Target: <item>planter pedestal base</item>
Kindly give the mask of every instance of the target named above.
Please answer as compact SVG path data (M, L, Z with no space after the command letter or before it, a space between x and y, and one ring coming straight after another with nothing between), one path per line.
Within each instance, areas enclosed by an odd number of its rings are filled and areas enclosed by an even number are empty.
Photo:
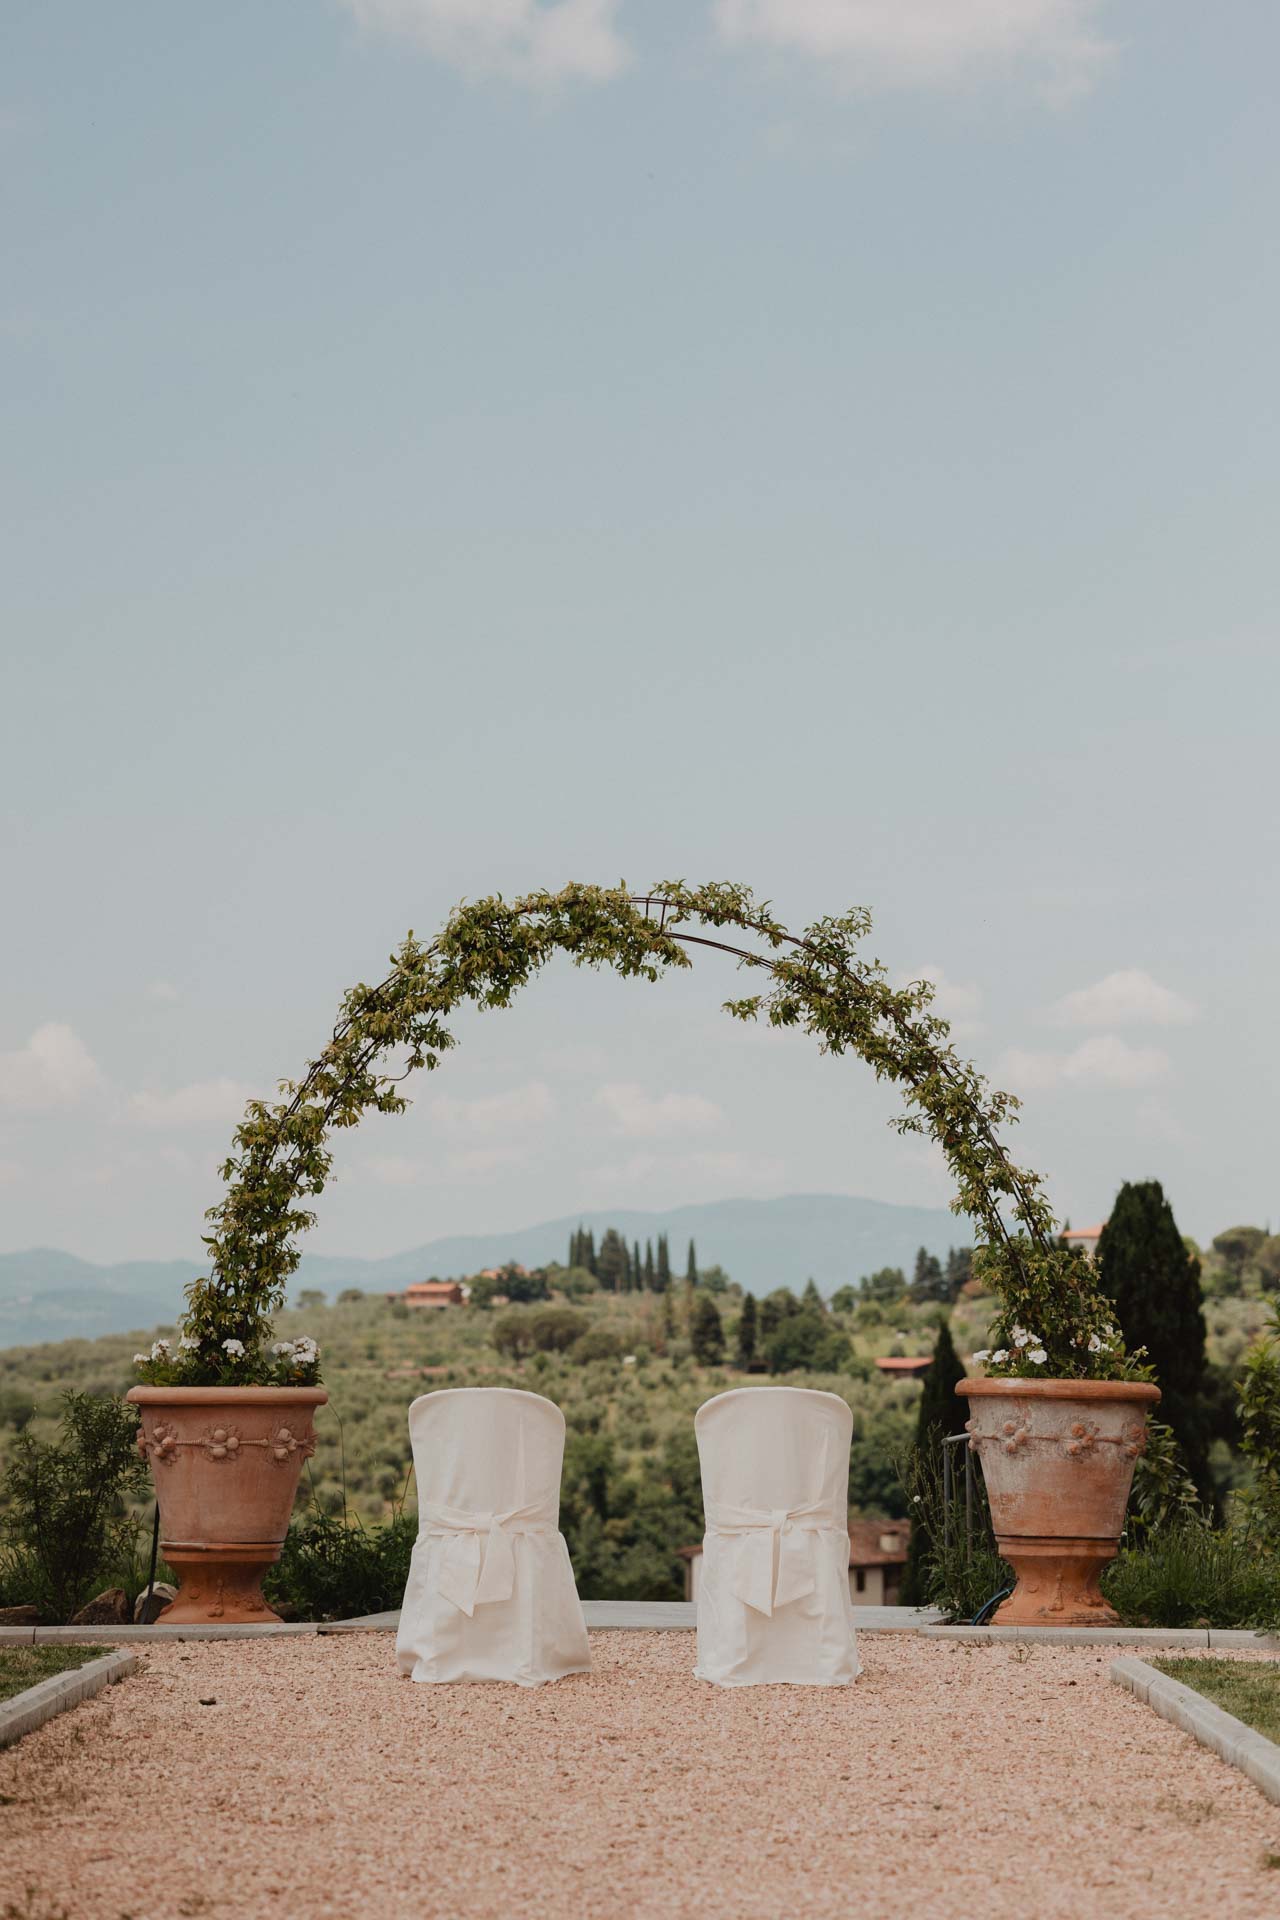
M267 1568L280 1559L280 1546L273 1543L246 1543L220 1547L186 1546L162 1542L162 1556L179 1577L178 1597L158 1616L158 1625L269 1624L280 1618L264 1599L260 1585Z
M1118 1616L1105 1600L1099 1582L1101 1571L1115 1557L1119 1541L1112 1539L1016 1536L996 1536L1000 1554L1013 1567L1018 1579L1015 1590L994 1615L993 1624L1004 1626L1056 1626L1107 1627L1119 1624Z

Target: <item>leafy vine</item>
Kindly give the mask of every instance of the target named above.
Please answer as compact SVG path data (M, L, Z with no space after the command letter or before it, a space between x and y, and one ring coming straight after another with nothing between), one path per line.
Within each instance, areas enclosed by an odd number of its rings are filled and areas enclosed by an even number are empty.
M1055 1245L1055 1221L1038 1175L1013 1163L999 1140L1000 1127L1015 1120L1019 1101L992 1089L975 1067L955 1054L947 1023L931 1011L933 986L926 980L894 987L881 963L858 952L872 925L865 908L818 920L796 936L745 888L729 882L694 887L675 880L636 896L625 889L577 885L507 901L498 896L459 906L427 946L408 934L383 981L348 990L331 1038L300 1081L282 1083L278 1102L250 1101L222 1171L227 1190L208 1214L210 1272L190 1283L179 1347L138 1357L145 1377L159 1383L208 1384L315 1381L319 1355L311 1341L270 1343L271 1322L301 1257L295 1241L315 1222L308 1203L322 1194L332 1170L331 1133L357 1124L366 1111L399 1112L408 1104L398 1085L412 1070L434 1070L455 1042L444 1021L460 1004L504 1008L554 954L651 982L689 964L692 946L720 950L766 980L758 991L723 1003L733 1018L804 1029L831 1054L855 1053L902 1092L904 1110L891 1124L901 1133L929 1136L941 1148L956 1184L953 1208L978 1222L987 1237L983 1271L1004 1301L997 1337L1023 1331L1019 1321L1037 1313L1036 1342L1049 1372L1069 1377L1127 1370L1122 1349L1100 1336L1109 1312L1084 1257ZM1031 1371L1019 1347L1011 1371ZM728 928L753 944L718 937ZM394 1054L401 1071L385 1071Z

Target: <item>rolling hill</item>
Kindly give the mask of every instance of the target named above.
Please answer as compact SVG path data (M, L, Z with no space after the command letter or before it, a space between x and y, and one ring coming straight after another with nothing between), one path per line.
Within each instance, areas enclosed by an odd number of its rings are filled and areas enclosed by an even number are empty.
M700 1263L717 1264L757 1295L779 1285L802 1286L811 1275L824 1292L885 1265L909 1268L920 1245L940 1254L971 1239L969 1224L944 1209L907 1207L853 1196L815 1194L694 1204L664 1211L590 1210L512 1231L438 1238L399 1254L377 1259L305 1254L295 1284L333 1294L346 1287L389 1292L431 1275L464 1275L514 1258L529 1266L566 1257L569 1233L580 1224L600 1233L609 1225L641 1243L663 1231L669 1234L673 1267L683 1273L688 1239L696 1239ZM55 1249L0 1254L0 1348L170 1324L181 1306L182 1289L199 1269L199 1260L140 1261L100 1266Z

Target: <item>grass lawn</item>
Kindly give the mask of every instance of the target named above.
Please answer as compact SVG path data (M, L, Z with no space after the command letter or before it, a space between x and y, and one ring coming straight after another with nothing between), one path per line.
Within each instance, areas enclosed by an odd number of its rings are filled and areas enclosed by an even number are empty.
M111 1650L100 1646L37 1645L33 1646L0 1646L0 1700L10 1698L46 1679L62 1672L76 1668Z
M1280 1662L1234 1662L1221 1659L1169 1658L1150 1662L1159 1670L1189 1686L1266 1737L1280 1743Z

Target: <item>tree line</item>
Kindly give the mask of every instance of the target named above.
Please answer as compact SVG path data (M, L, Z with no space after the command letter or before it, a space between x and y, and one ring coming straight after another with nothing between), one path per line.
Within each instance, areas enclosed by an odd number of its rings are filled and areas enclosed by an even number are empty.
M638 1292L665 1293L672 1287L673 1277L668 1236L661 1232L655 1241L646 1239L643 1257L638 1239L629 1246L622 1234L612 1226L606 1228L597 1249L593 1230L580 1226L570 1235L567 1267L588 1271L604 1291L619 1293ZM697 1287L699 1280L695 1242L689 1239L684 1281L690 1287Z

